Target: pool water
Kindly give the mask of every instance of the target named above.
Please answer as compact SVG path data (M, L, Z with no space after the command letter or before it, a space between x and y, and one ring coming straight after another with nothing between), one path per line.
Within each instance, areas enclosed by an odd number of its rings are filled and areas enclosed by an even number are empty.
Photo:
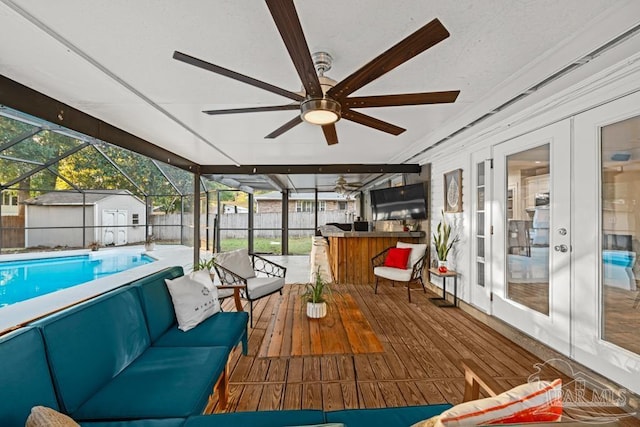
M0 307L5 306L98 279L155 261L152 257L140 254L122 253L108 254L104 253L99 255L85 255L0 262Z

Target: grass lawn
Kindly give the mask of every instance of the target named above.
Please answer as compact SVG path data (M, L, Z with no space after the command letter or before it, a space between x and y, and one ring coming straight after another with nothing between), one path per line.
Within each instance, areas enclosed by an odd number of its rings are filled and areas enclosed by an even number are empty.
M282 254L280 239L258 238L254 238L254 252L257 253L274 254L278 255ZM308 237L289 238L289 253L292 255L307 255L311 252L312 240L311 236L306 236ZM241 238L233 239L228 238L221 240L221 251L224 252L247 247L247 240Z

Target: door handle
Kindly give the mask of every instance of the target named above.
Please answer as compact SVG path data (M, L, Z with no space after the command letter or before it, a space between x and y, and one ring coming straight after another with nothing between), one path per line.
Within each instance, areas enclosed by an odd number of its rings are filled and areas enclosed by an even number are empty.
M558 245L554 246L554 250L558 252L562 252L563 253L568 252L568 246L564 244L560 244L562 245Z

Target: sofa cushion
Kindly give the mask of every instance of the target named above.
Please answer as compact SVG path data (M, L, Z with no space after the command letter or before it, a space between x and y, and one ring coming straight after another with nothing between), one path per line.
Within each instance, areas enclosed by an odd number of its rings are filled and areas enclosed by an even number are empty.
M429 405L389 408L365 409L355 409L326 412L326 422L340 422L349 427L370 426L376 425L385 426L409 426L417 422L431 417L437 415L453 406L449 404L437 404L433 405Z
M248 250L245 248L232 251L224 252L216 254L216 264L217 264L231 271L244 279L255 277L255 273L248 254Z
M400 269L392 267L379 266L374 268L374 275L382 277L390 280L399 281L409 281L411 278L412 270L408 269Z
M412 250L408 261L407 268L412 269L414 264L418 262L426 253L427 248L427 244L419 244L400 242L395 243L397 248L411 248Z
M109 383L112 379L139 357L149 346L150 342L143 313L139 301L136 289L128 287L112 292L58 314L46 318L38 322L43 334L53 380L63 411L72 415L80 405Z
M0 337L0 426L24 425L32 407L36 405L44 405L58 410L58 404L56 398L47 363L43 340L39 330L35 328L27 327Z
M183 427L186 419L180 418L165 418L163 419L128 420L118 421L90 421L80 422L81 427Z
M72 418L53 409L42 406L34 406L32 409L27 419L25 427L81 427Z
M207 403L216 381L225 368L229 347L151 347L113 379L70 414L77 420L163 418L172 418L201 414Z
M249 298L254 300L270 294L279 290L284 286L284 277L252 277L251 279L247 279L247 294L249 294Z
M241 426L262 427L271 427L296 426L325 423L323 411L317 410L284 410L282 411L237 412L233 413L223 413L203 416L191 417L187 420L184 427L237 427Z
M176 322L175 314L172 301L164 280L183 276L183 271L182 267L172 267L135 281L130 285L136 287L139 293L142 306L146 319L150 337L153 343L170 328L174 326Z
M196 346L224 346L233 347L238 344L247 332L248 313L244 312L221 312L214 316L207 319L195 328L185 332L179 330L175 325L168 330L153 343L153 346L165 347Z
M203 321L221 311L218 297L217 288L213 286L207 271L199 270L184 276L178 277L174 279L165 279L165 282L171 296L179 329L186 332L195 327Z

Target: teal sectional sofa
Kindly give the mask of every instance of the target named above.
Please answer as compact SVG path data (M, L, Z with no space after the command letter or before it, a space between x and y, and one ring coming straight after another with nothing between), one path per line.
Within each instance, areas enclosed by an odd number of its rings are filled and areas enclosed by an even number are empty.
M243 312L218 313L188 332L178 331L170 296L164 283L164 278L174 278L184 274L181 268L173 267L139 280L121 288L42 319L0 338L0 426L23 426L32 407L38 405L46 406L68 414L83 426L104 427L212 427L241 426L274 427L340 422L350 427L369 425L406 426L441 412L451 406L447 404L398 408L349 410L326 412L315 410L240 412L224 414L201 415L207 405L215 383L221 404L228 389L227 359L233 348L241 344L246 355L248 314Z

